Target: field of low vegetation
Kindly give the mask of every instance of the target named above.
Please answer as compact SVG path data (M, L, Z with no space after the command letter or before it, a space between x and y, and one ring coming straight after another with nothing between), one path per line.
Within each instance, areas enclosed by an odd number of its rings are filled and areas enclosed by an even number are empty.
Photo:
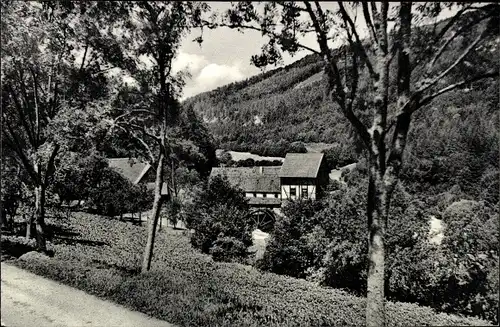
M214 262L210 257L194 250L185 231L166 229L159 233L151 271L145 274L139 274L142 253L146 238L145 227L85 213L72 213L67 217L48 219L49 225L54 232L48 245L49 251L53 251L54 257L32 256L23 261L13 259L30 249L30 243L26 244L24 237L8 235L2 237L2 260L9 259L8 252L15 246L17 253L11 253L10 262L22 268L83 290L161 319L183 326L358 326L364 324L364 299L339 290L321 287L307 281L269 273L263 273L252 267L239 264ZM487 321L435 312L431 309L413 304L388 302L388 320L392 326L415 325L488 325Z

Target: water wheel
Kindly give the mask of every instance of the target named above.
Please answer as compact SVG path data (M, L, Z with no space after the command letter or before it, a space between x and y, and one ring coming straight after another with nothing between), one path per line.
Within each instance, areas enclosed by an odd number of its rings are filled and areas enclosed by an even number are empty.
M275 218L273 213L268 210L256 210L252 215L253 220L254 224L254 229L258 229L262 231L267 233L272 231L274 227Z

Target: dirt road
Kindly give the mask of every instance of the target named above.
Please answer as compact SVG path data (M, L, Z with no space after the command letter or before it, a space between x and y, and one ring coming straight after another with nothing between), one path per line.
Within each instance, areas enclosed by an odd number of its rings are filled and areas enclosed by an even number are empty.
M137 327L141 326L150 327L175 327L170 323L151 318L139 312L131 311L121 306L105 301L84 292L33 274L2 262L1 267L1 318L2 326L11 327L56 327L68 326L81 327L85 326L106 327Z

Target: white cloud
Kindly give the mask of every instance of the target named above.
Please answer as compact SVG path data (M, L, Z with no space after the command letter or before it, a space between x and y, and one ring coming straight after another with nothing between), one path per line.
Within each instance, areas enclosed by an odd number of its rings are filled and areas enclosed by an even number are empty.
M214 63L210 63L202 68L197 75L193 75L193 80L188 80L183 93L183 99L197 94L202 92L211 90L217 87L236 81L243 80L246 76L242 71L238 63L230 65L221 65Z
M178 72L186 69L192 74L196 73L200 68L204 65L208 63L204 56L200 55L187 53L182 51L181 50L174 60L172 64L172 70L174 74Z
M211 62L203 55L180 51L178 55L173 61L172 70L173 74L183 71L188 71L192 78L187 78L182 99L193 96L199 93L211 90L218 87L232 82L241 80L248 76L248 72L243 69L244 65L241 61L235 61L231 64L219 64ZM136 86L137 82L132 77L118 69L111 69L108 73L114 76L121 75L123 81ZM153 64L151 58L141 54L138 58L137 63L144 68L150 68Z
M230 66L226 65L220 65L212 63L203 68L200 72L196 79L198 83L203 84L217 84L221 81L228 82L238 80L243 78L244 76L239 67L239 65L234 65Z

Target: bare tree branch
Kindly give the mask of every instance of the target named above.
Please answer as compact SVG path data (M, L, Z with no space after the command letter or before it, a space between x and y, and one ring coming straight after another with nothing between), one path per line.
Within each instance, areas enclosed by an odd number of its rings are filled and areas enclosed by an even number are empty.
M10 134L10 138L4 129L4 136L9 137L9 141L11 142L11 147L18 155L27 172L34 181L38 181L38 177L32 165L23 150L24 148L19 141L16 136L10 123L6 120L4 115L4 121Z
M31 144L35 144L35 139L33 133L32 135L32 130L28 124L28 120L24 112L24 109L18 99L17 94L11 84L9 83L7 86L10 92L9 92L14 103L19 115L21 124L23 127L25 131L28 138L28 140Z
M254 30L268 34L274 37L278 38L279 36L277 33L254 26L250 25L238 24L234 24L218 23L217 26L223 27L227 27L233 29L238 28ZM321 52L319 51L304 45L305 44L297 43L297 47L307 50L316 54L321 54Z
M85 62L89 46L89 42L88 39L87 39L84 52L82 60L79 71L80 73L83 72Z
M380 50L385 54L389 53L388 52L388 46L387 19L389 4L386 0L381 3L381 9L380 34L379 38L381 39L379 43Z
M309 2L305 0L305 4L312 21L317 34L317 39L320 46L321 52L325 61L327 73L330 80L330 85L336 87L336 94L341 102L341 107L345 106L345 95L342 82L340 78L340 73L338 68L337 63L332 56L331 52L328 46L326 38L326 33L321 26L321 24L324 25L324 22L320 23Z
M368 6L368 2L362 2L362 4L363 12L366 24L369 30L370 35L374 43L378 43L377 37L376 35L375 28L371 19L371 18Z
M417 84L419 87L415 93L421 94L436 83L443 78L452 70L459 64L463 61L463 60L477 45L483 38L486 33L487 28L481 33L476 38L464 51L451 65L437 76L430 80L424 76L424 79Z
M44 185L47 185L48 181L48 180L53 173L55 169L54 162L57 155L59 151L60 147L58 144L56 144L50 156L49 160L47 164L46 173L45 171Z
M24 81L24 68L15 60L16 64L17 82L20 87L22 96L19 96L24 104L23 113L23 120L25 119L30 126L31 133L32 139L32 144L36 147L35 127L35 123L34 125L33 118L28 113L27 117L24 113L24 110L28 110L28 112L33 112L32 107L26 89L27 89L26 85Z
M35 111L36 129L36 141L38 145L40 142L40 135L41 131L40 120L40 114L41 116L40 109L38 95L37 88L38 90L37 84L37 80L36 75L33 68L29 65L29 69L32 75L33 83L33 93L35 108L34 106Z
M441 30L437 36L436 35L436 40L438 40L442 39L449 29L457 22L464 12L472 7L472 4L468 4L470 5L464 7L457 12L447 23Z
M436 53L433 58L427 66L427 67L426 73L430 73L436 62L442 55L451 42L458 36L462 34L465 31L469 31L471 28L490 16L491 15L485 15L475 20L468 24L463 26L454 33L447 39Z
M152 151L148 144L141 138L134 133L128 129L124 128L123 126L117 125L115 125L124 131L126 133L130 135L142 145L147 152L149 156L150 162L153 165L155 162L155 156L154 156Z
M338 0L338 3L343 20L349 24L351 32L355 37L356 41L356 47L354 47L354 42L352 42L352 38L349 37L348 40L353 47L357 50L360 56L366 64L370 74L371 78L376 78L376 74L374 70L371 62L362 43L353 21L346 11L342 2ZM346 28L347 31L347 25Z
M114 121L117 122L121 119L136 113L143 113L154 117L158 116L153 111L146 109L134 109L129 111L115 118Z
M147 131L145 126L141 126L130 122L124 122L120 124L117 125L120 125L125 128L127 128L130 130L134 130L139 131L146 136L150 137L153 140L159 143L161 143L161 139L159 136L152 134Z
M499 73L498 69L494 69L496 70L491 70L485 73L477 75L469 79L463 80L457 83L452 84L437 91L429 95L422 98L419 102L419 107L415 108L416 110L423 106L427 104L436 97L445 93L453 90L460 87L474 82L482 79L494 77L498 77Z
M443 94L466 85L483 79L495 77L499 77L499 70L495 69L475 76L469 79L466 79L459 82L447 86L435 92L416 101L414 97L403 106L401 110L394 116L389 119L390 123L388 124L387 131L389 131L396 123L397 119L402 113L406 112L411 114L424 106L429 103L435 98ZM409 103L411 101L416 104L418 104L414 106L410 106ZM409 108L414 107L411 109Z
M367 128L353 112L351 103L346 104L346 96L343 88L343 84L340 78L340 73L336 62L332 55L327 43L325 31L322 29L317 17L308 1L304 1L305 4L314 26L317 32L318 43L319 43L325 64L325 68L329 81L330 89L336 88L334 90L336 100L340 107L343 114L354 126L363 142L367 147L369 144L369 136Z

